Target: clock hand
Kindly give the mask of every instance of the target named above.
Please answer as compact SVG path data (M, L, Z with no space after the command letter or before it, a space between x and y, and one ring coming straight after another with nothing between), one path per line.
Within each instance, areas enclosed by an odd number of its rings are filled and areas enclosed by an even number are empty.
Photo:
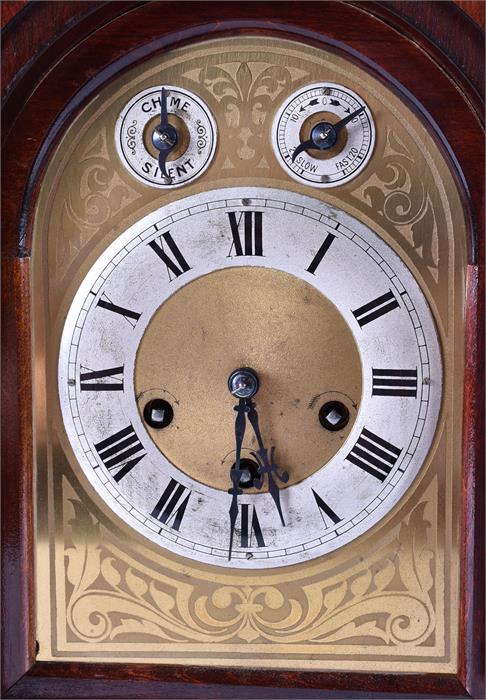
M241 453L241 449L245 431L246 423L245 414L248 410L245 399L240 397L238 405L233 408L237 413L235 424L236 452L236 458L235 463L230 470L230 478L232 482L232 487L227 491L232 497L229 511L230 519L230 538L228 559L231 560L233 541L236 522L238 514L238 496L243 493L239 486L243 470L240 469Z
M339 133L349 122L366 109L364 105L354 112L353 112L335 124L326 122L322 122L313 127L310 139L300 144L295 150L292 156L292 162L294 162L298 154L302 152L311 149L326 150L335 145Z
M169 154L176 146L178 142L178 133L174 126L169 123L167 109L167 93L163 86L161 93L161 103L160 122L155 128L152 135L152 140L153 144L159 151L158 161L161 172L165 178L169 178L166 168L166 161Z
M255 483L256 488L262 488L265 473L268 477L268 485L269 491L274 501L280 517L283 527L285 523L280 502L280 491L278 486L274 479L274 474L282 483L287 483L289 476L286 471L280 472L275 461L275 447L272 446L269 457L267 448L265 448L260 431L258 416L254 402L250 399L247 400L248 412L248 417L256 436L259 447L259 451L252 453L259 463L261 479Z
M310 139L301 143L297 147L294 151L292 157L292 162L294 162L296 158L301 152L311 149L319 148L314 144L314 141Z
M354 112L350 114L335 124L332 125L334 130L338 133L341 129L353 119L366 109L365 104L358 109Z

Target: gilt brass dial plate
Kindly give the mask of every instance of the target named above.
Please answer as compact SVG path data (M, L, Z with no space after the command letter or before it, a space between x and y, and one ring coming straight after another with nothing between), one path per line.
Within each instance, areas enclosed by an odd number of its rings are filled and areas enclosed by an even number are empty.
M139 65L114 81L82 111L60 143L45 174L35 222L33 298L35 305L35 447L38 466L36 572L38 658L115 662L128 661L226 666L431 673L452 673L457 670L460 492L466 226L462 203L452 173L427 128L397 95L344 57L298 43L269 38L236 37L183 47ZM377 526L339 550L307 562L266 571L232 570L194 562L156 546L115 518L86 479L66 438L57 397L58 347L67 312L82 281L105 249L131 226L163 205L212 189L229 187L271 187L312 196L342 211L372 229L400 257L418 283L432 312L443 353L442 407L434 439L425 464L404 497ZM271 127L278 109L296 90L324 79L356 91L369 107L376 125L376 145L367 167L353 181L326 190L313 189L290 178L278 164L271 145ZM143 185L124 169L115 150L114 131L119 113L135 94L163 83L189 89L204 98L216 120L219 140L213 161L201 178L180 189L165 191Z

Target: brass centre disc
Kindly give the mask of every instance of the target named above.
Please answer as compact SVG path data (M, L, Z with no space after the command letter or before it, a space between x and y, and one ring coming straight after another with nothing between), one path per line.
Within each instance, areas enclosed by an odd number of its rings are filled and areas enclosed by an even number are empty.
M168 427L159 430L146 426L147 431L163 454L180 470L199 482L224 490L230 487L229 470L235 459L235 405L239 402L228 392L227 381L232 371L240 367L252 367L259 375L260 387L254 399L259 414L261 431L266 448L276 446L276 463L290 474L287 486L303 480L327 463L340 448L354 424L362 392L362 372L359 352L351 331L335 306L311 285L285 272L263 268L241 267L213 272L187 284L160 306L148 325L138 349L135 370L135 389L140 415L150 399L161 398L172 404L175 418ZM350 419L346 427L336 432L325 430L317 419L321 405L332 400L341 401L349 409ZM251 451L259 449L251 427L248 422L241 457L251 458Z
M308 117L303 123L299 135L301 143L310 139L312 130L315 126L321 122L326 122L330 124L336 124L339 120L338 116L331 112L318 112ZM347 130L345 126L339 131L335 145L328 149L324 150L312 149L310 152L311 157L320 160L326 160L334 157L344 150L347 142Z

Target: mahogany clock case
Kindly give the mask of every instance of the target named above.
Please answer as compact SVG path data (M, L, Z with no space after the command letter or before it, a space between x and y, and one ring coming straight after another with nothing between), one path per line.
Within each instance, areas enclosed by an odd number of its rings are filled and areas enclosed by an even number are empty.
M99 2L29 3L4 29L2 305L3 406L2 503L2 686L5 697L160 697L161 691L167 697L321 697L324 688L328 697L370 697L370 693L484 697L484 597L483 593L484 499L483 492L484 382L483 343L484 305L484 145L482 87L484 35L453 3L362 2L313 3L169 3ZM463 452L459 672L453 675L335 672L248 670L139 664L86 664L36 661L33 561L34 544L32 422L31 311L30 284L33 217L44 170L55 146L70 123L102 86L143 60L198 40L237 35L271 35L333 50L366 68L373 76L393 87L433 129L435 138L456 175L470 219L467 282L464 438Z

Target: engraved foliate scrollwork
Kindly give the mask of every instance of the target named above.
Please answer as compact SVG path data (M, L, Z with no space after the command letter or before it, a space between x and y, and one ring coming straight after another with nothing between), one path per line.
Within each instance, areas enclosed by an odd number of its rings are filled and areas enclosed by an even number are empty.
M432 183L417 177L417 171L425 172L426 168L418 168L417 159L393 130L387 129L386 143L382 157L378 160L373 175L354 193L373 210L374 215L381 215L397 229L406 239L413 250L423 261L437 282L439 257L438 250L438 235L437 218L431 195L428 188Z
M112 219L128 205L136 199L139 195L123 181L118 173L117 162L112 161L116 156L109 153L107 142L106 128L103 128L84 148L77 163L75 173L65 174L66 178L78 183L76 189L70 187L61 206L60 225L66 235L57 237L56 264L58 268L66 271L81 250L96 234L104 224L110 223Z
M431 635L435 627L435 616L430 594L433 580L430 569L433 553L426 540L426 531L430 524L424 518L426 503L422 502L413 511L408 522L401 525L395 554L331 587L326 587L325 581L304 586L301 592L295 589L295 598L287 598L278 587L260 586L255 588L228 586L215 590L211 596L205 596L197 601L196 612L200 620L207 626L234 625L236 636L248 642L263 640L285 644L317 642L322 644L344 641L350 644L361 644L365 637L370 643L396 646L421 644Z
M262 642L299 645L317 642L322 645L345 641L350 645L369 644L405 647L427 643L435 628L435 614L432 600L434 552L428 532L430 524L425 517L428 502L421 501L400 528L392 548L372 564L347 574L345 579L331 584L326 579L302 585L222 585L215 582L201 588L196 579L186 582L145 571L135 563L120 558L111 547L100 526L77 499L69 499L75 516L68 522L71 533L69 546L65 549L68 592L67 620L71 633L79 640L96 643L133 640L133 634L140 641L169 641L174 644L189 642L205 644Z
M217 101L224 112L226 161L224 167L228 169L234 168L243 160L248 167L269 168L262 154L262 141L268 116L272 116L279 96L288 92L296 79L307 74L303 71L293 68L249 61L236 64L209 65L200 69L190 71L183 76L202 85Z

